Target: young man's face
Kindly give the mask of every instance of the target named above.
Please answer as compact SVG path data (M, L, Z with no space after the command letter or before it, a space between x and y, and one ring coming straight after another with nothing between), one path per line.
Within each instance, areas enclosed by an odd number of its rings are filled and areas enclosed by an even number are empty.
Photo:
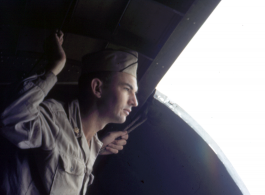
M138 106L138 102L136 97L136 93L138 89L137 83L137 79L131 75L126 73L121 72L117 72L111 79L110 82L106 88L103 88L102 97L100 103L103 105L100 105L103 116L105 118L110 122L108 123L121 123L125 122L126 118L130 113L132 109L132 107L134 107Z

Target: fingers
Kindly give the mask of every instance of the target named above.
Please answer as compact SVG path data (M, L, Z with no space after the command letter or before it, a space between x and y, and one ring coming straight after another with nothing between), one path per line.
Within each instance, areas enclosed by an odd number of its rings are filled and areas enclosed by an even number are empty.
M56 28L56 33L58 37L60 37L64 35L62 31L57 29Z
M127 144L127 141L125 140L128 140L129 136L125 130L125 132L124 131L120 131L116 132L113 132L116 139L111 143L119 146L123 146Z
M116 140L112 142L113 144L123 146L127 144L127 141L124 139L119 139L121 140Z
M122 137L122 139L124 135L126 138L127 133L128 135L127 131L113 131L115 132L111 132L110 135L114 137L115 139L119 137Z
M60 30L57 29L55 33L56 38L60 45L64 44L63 43L63 39L64 33Z
M59 39L60 40L64 39L63 38L64 34L62 31L60 31L56 33L56 35Z
M121 150L123 150L123 145L110 144L106 147L106 151L107 150L110 152L114 154L116 154Z
M119 145L113 144L112 143L107 146L107 147L117 150L122 150L123 149L123 145Z
M127 140L129 137L128 133L126 132L128 131L115 131L117 132L112 132L111 131L110 136L114 138L114 140L119 140L123 139Z
M107 149L110 153L114 154L118 154L118 150L110 147L106 147L106 151Z
M129 137L129 135L127 134L122 136L121 137L121 138L127 140Z
M107 145L106 150L107 150L112 153L115 154L116 154L120 151L123 150L124 146L125 144L126 146L127 141L125 140L116 140L111 143Z
M127 132L125 131L114 131L116 132L111 132L106 135L101 141L103 142L103 149L105 146L105 151L104 151L99 154L103 155L112 154L116 154L120 151L123 150L124 147L127 143L128 137L129 137Z
M123 150L124 147L127 143L128 142L124 139L120 139L122 140L115 140L111 143L107 145L106 150L113 154L117 154L119 151Z

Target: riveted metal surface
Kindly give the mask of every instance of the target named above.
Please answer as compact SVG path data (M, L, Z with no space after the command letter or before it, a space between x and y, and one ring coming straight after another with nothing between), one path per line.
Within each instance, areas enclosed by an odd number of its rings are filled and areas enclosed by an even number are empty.
M168 0L153 0L155 1L172 8L173 9L180 12L180 13L185 14L190 7L193 3L195 1L191 0L174 0L176 1Z
M153 90L183 50L187 45L192 38L196 33L207 18L218 4L220 0L201 0L193 4L189 10L183 17L184 18L174 30L163 47L156 56L152 63L147 70L139 82L139 96L138 94L139 106L135 110L139 110L144 103L152 92ZM191 18L188 21L187 18Z
M25 78L30 70L38 60L36 57L38 55L34 55L35 57L31 57L31 56L24 53L19 54L16 56L11 53L7 52L0 51L0 83L5 84L7 84L15 81L19 79ZM44 60L42 60L39 64L41 68L44 64Z
M64 46L68 59L65 70L64 69L58 79L63 82L76 82L80 71L72 70L72 66L80 67L81 58L84 54L94 52L100 50L109 45L117 45L126 47L138 51L140 54L139 61L138 78L142 77L161 48L181 19L183 14L177 11L190 8L182 3L171 5L168 0L166 7L160 2L145 0L146 1L134 0L113 0L115 1L93 0L89 1L83 0L71 0L25 1L11 0L0 2L1 11L0 15L5 19L1 21L0 38L1 42L0 49L6 52L10 52L10 58L24 52L40 54L43 53L44 40L49 36L54 28L62 27L65 31L65 39ZM19 66L19 69L9 64L5 67L5 71L10 72L27 72L32 66L21 58L17 59L24 64ZM3 75L0 82L7 82L14 80L15 76L8 77ZM41 60L36 69L41 68L45 60ZM39 57L31 60L38 61ZM178 4L180 9L176 9Z
M107 43L108 42L103 40L97 39L95 39L88 37L80 35L73 34L71 33L67 33L65 36L65 40L63 46L65 50L67 57L67 58L79 61L81 61L83 55L94 52L104 49L104 48Z
M89 0L91 1L83 0L79 0L76 7L70 22L69 26L69 30L74 30L79 29L86 30L86 29L90 31L95 28L101 29L103 34L111 34L115 28L118 21L123 12L123 11L127 4L127 1L121 0L114 0L110 1L100 0ZM91 26L90 30L84 26ZM82 32L85 33L89 34L92 32Z
M148 42L152 43L156 43L161 37L163 33L167 28L167 26L172 25L172 20L176 20L176 14L172 10L167 7L163 7L158 4L151 2L153 1L149 1L133 0L127 9L120 23L119 28L129 32L135 35L140 37ZM134 11L137 10L137 12Z
M58 76L58 82L61 83L65 83L70 82L68 83L73 83L73 82L77 84L78 79L81 73L81 62L79 61L72 60L68 59L64 69L63 70Z

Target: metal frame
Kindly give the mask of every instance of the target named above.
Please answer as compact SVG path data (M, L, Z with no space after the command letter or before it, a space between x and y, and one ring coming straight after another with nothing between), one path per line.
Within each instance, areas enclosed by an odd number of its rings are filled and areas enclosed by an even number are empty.
M135 108L133 114L137 113L137 112L144 104L159 82L166 73L177 58L184 49L189 42L213 11L220 1L221 0L196 0L193 4L188 12L184 16L182 20L175 29L170 36L159 52L156 57L139 82L139 91L138 95L139 107Z

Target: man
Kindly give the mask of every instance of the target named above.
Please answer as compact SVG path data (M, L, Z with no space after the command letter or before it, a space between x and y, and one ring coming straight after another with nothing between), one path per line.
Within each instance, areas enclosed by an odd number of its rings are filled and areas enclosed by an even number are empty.
M136 98L137 86L136 72L137 66L137 53L132 51L120 51L106 50L90 55L86 55L83 59L83 65L82 74L79 80L79 93L78 100L74 100L68 105L64 105L52 99L43 101L45 97L57 81L56 75L60 73L64 66L66 61L66 56L62 47L63 39L63 32L57 32L50 39L47 45L48 49L47 54L49 61L46 73L41 76L32 76L24 80L19 87L17 94L12 102L4 111L1 115L1 134L16 146L21 149L32 149L24 151L29 151L16 159L19 174L8 176L5 180L5 184L1 186L4 193L14 194L14 190L18 194L85 194L89 185L93 182L92 168L98 154L112 154L122 150L128 138L127 132L120 131L109 134L100 141L97 136L97 132L101 130L109 123L125 123L126 117L130 114L132 107L139 105ZM11 183L16 185L11 187ZM121 139L116 140L119 136Z

